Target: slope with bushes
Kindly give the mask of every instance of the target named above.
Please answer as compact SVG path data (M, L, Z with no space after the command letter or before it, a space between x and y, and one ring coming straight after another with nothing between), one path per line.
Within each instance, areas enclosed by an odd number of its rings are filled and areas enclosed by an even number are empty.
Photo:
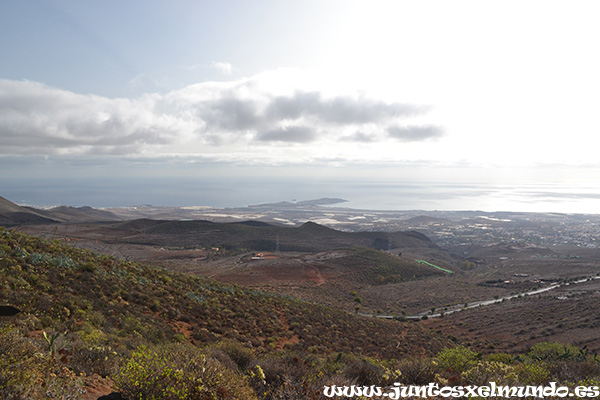
M123 343L137 343L141 341L156 343L175 340L199 343L210 342L229 337L264 350L287 347L317 352L357 350L366 354L384 356L393 348L395 353L439 346L442 342L415 325L357 317L308 302L221 283L208 279L170 272L159 268L149 267L70 247L59 242L39 239L12 231L2 230L0 234L1 301L19 307L32 329L74 332L90 344ZM414 340L399 341L398 337L408 336Z
M208 279L180 274L117 259L68 246L58 241L45 240L1 228L0 235L0 303L16 306L22 312L10 322L24 336L41 339L57 335L56 346L63 341L61 359L76 370L108 375L112 367L105 360L117 361L139 346L162 346L168 343L186 343L204 346L230 339L259 354L285 350L321 355L333 352L353 352L367 356L387 358L415 352L420 353L438 350L448 341L428 332L417 325L359 317L308 302L224 284Z
M598 384L599 365L597 357L584 349L550 343L537 344L525 355L493 354L484 356L464 347L450 347L450 341L415 324L364 318L287 297L264 293L124 261L0 228L0 303L13 305L22 311L18 316L4 317L0 329L0 399L82 399L91 375L107 376L128 399L320 399L325 387L356 385L426 384L430 382L476 384L492 379L500 382L541 384L552 380L569 384Z

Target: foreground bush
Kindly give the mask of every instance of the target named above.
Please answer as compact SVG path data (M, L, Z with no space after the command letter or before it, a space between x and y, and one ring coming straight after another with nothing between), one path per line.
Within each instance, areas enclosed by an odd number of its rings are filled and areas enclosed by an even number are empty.
M426 385L431 382L435 382L436 378L437 370L436 366L431 359L413 357L402 360L399 363L399 369L401 373L400 379L402 383L410 385Z
M462 380L468 384L482 386L494 382L499 385L508 386L518 384L518 377L513 367L497 361L481 361L471 368L462 373Z
M218 360L208 356L195 347L187 345L172 345L155 351L143 346L134 351L115 377L115 383L126 399L133 400L159 400L250 399L256 399L256 396L244 377L222 365Z
M26 338L14 328L0 327L0 400L73 400L80 399L83 392L81 380L70 370L64 366L44 344L31 338Z
M478 354L474 352L470 349L463 346L456 346L458 347L444 349L437 354L437 358L440 368L449 372L459 373L467 370L474 366L477 362Z

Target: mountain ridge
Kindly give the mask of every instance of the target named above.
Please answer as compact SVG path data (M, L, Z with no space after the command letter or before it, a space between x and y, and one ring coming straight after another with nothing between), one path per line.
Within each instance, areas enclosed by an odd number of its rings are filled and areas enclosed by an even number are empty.
M383 250L398 248L418 248L436 250L442 250L426 236L415 231L399 232L346 232L333 229L310 221L298 227L282 226L252 221L243 221L231 223L220 223L203 220L182 221L164 220L138 219L128 221L105 224L103 228L119 231L124 235L123 240L129 243L153 245L190 247L195 246L220 246L232 249L250 249L258 251L275 251L278 244L281 251L290 251L311 252L351 246L360 246Z
M48 209L42 209L26 206L21 206L5 198L0 196L0 225L5 226L14 226L24 224L42 224L73 223L102 221L115 221L121 218L108 211L96 209L88 206L78 207L64 206L59 206Z

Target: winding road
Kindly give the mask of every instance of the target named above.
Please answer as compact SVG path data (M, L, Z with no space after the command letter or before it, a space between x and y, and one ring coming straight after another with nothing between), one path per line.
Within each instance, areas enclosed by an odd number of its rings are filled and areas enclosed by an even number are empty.
M436 308L434 312L429 309L413 315L404 317L405 319L412 320L420 320L425 316L428 318L436 318L464 310L493 304L519 297L534 295L546 292L560 287L582 283L591 280L600 279L600 276L592 276L590 277L581 279L576 281L565 283L551 283L549 286L531 291L519 293L508 296L492 299L459 304L452 306ZM387 319L393 319L398 317L391 315L379 315L360 313L360 315Z

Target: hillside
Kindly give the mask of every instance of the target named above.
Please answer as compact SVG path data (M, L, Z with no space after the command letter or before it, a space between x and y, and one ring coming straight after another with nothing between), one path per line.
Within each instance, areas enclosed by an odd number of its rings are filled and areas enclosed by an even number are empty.
M194 251L187 252L169 251L156 252L147 262L192 274L208 276L220 281L296 297L350 312L354 312L359 297L367 296L372 299L371 294L384 290L388 293L387 298L376 301L360 302L361 312L374 313L378 310L384 310L398 316L402 310L397 306L397 295L403 291L397 284L418 280L430 281L434 277L446 278L448 274L410 259L387 253L383 251L362 247L351 247L311 253L259 253L265 256L251 258L252 253L210 260L198 260L198 252ZM416 302L419 296L414 295Z
M600 353L600 338L598 334L600 327L600 295L600 280L590 280L577 285L564 285L556 290L536 296L527 296L496 304L483 308L475 308L447 316L442 319L432 319L425 325L465 338L469 338L480 347L494 348L498 351L523 351L541 340L573 344Z
M369 319L359 319L346 313L289 298L222 284L212 280L180 274L96 255L88 251L72 248L55 241L47 241L10 231L1 230L1 301L19 308L26 314L35 318L36 329L65 329L94 337L95 342L104 342L124 338L134 338L141 330L151 342L174 338L179 332L192 342L208 342L228 337L244 342L250 342L256 348L282 347L284 342L293 338L291 348L306 349L313 346L321 352L358 350L367 354L385 356L390 342L394 336L419 331L418 327ZM357 323L372 332L377 332L377 340L352 328ZM400 345L395 349L419 347L426 345L421 339ZM332 325L338 326L337 330L320 331Z
M61 222L78 223L86 222L107 221L114 221L119 219L116 215L108 211L101 210L86 206L80 207L62 206L58 206L45 210L36 210L38 213Z
M20 206L0 196L0 226L12 226L24 224L51 224L68 222L73 223L104 221L114 221L119 219L116 215L108 211L100 210L89 207L78 207L60 206L48 209L40 209Z
M54 219L43 215L34 210L24 207L22 207L0 196L0 225L7 226L13 226L27 223L32 224L38 224L53 223L58 222Z
M325 385L390 385L397 381L407 384L443 383L452 378L463 384L473 384L490 377L479 372L490 368L502 382L541 384L550 380L575 384L596 384L600 366L596 357L583 349L551 343L538 343L522 356L503 354L482 356L464 347L444 348L460 340L416 323L364 317L284 296L137 264L0 228L0 304L10 311L0 318L0 397L19 399L68 399L96 400L98 396L119 389L127 398L170 399L249 399L280 400L321 399ZM339 257L351 261L380 253L356 249ZM13 317L12 306L22 311Z
M257 260L246 255L236 261L232 260L227 263L206 263L202 271L216 277L228 277L234 282L242 282L246 284L273 283L277 281L290 282L312 281L317 285L323 285L327 292L329 282L346 282L350 284L361 284L380 285L426 278L445 274L443 272L408 259L396 256L377 250L361 247L352 247L313 253L267 253L266 258ZM218 268L219 264L225 265L223 272ZM233 263L236 268L230 268Z
M67 246L57 241L49 241L0 228L0 303L14 306L22 311L12 322L27 335L39 336L42 332L59 333L71 343L67 347L109 346L119 354L126 354L140 344L159 345L170 342L185 342L196 345L206 345L226 340L242 343L254 352L262 353L280 350L326 355L335 352L351 353L382 358L398 357L404 354L430 354L441 349L449 341L431 333L416 324L362 317L284 296L224 284L208 279L181 274L120 260ZM76 363L78 355L72 349L65 353L66 363Z
M65 224L49 227L41 225L19 228L29 233L50 238L61 238L76 246L185 273L211 277L220 281L252 286L252 288L297 297L354 313L356 303L349 293L354 292L369 300L360 305L365 313L386 312L396 316L402 311L420 311L421 291L411 298L402 283L437 276L444 278L448 275L413 260L422 259L458 272L462 260L439 248L425 236L416 232L344 232L310 222L298 227L275 225L257 221L248 221L233 223L217 223L206 221L176 221L139 219L130 221L87 224ZM275 253L278 246L277 256L256 262L248 257L252 253ZM387 296L378 296L384 284ZM485 294L476 292L478 299ZM439 281L443 287L449 284Z
M120 243L140 244L158 246L197 247L219 246L231 249L245 249L257 251L275 251L279 243L279 251L314 252L349 246L360 246L378 249L399 248L413 248L439 250L439 248L425 236L416 232L342 232L312 222L308 222L299 227L278 226L255 221L232 223L217 223L206 221L171 221L143 219L103 225L102 229L98 229L99 234L118 236Z

